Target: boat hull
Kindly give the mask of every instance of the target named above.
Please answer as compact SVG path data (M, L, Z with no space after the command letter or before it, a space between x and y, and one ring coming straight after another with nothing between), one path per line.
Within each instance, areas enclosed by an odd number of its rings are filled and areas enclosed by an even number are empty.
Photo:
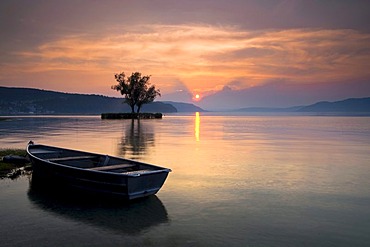
M147 173L130 175L123 173L98 171L74 167L55 163L48 160L37 157L29 146L27 149L31 161L33 165L33 182L50 186L66 187L86 192L90 194L105 195L127 199L129 200L144 197L155 194L161 189L167 177L170 170L166 168ZM147 165L152 167L152 165L141 163L134 161L129 161L131 162L138 163L142 165ZM99 154L93 154L99 156L104 156ZM127 161L126 159L122 159L123 161ZM85 154L92 154L90 153L82 153Z

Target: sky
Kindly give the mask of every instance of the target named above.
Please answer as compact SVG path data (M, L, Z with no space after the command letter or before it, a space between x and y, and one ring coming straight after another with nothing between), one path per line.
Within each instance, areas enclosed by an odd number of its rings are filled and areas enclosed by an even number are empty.
M114 74L124 72L128 75L137 71L145 75L151 75L151 83L161 90L163 100L194 102L200 106L205 101L212 108L211 98L228 92L229 98L222 98L226 107L233 100L232 107L265 106L287 106L313 103L320 100L338 100L346 98L370 96L370 1L364 0L193 0L182 1L162 0L106 0L102 1L72 0L1 0L0 8L0 86L29 87L66 92L96 94L119 97L119 93L110 88L115 84ZM200 95L199 99L194 98L196 94Z

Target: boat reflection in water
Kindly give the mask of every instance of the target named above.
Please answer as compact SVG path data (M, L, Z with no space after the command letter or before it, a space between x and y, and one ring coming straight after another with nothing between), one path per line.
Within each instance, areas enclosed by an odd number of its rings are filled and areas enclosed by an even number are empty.
M28 197L31 203L42 210L53 213L55 216L70 219L89 225L101 228L105 230L134 235L155 226L168 222L168 217L167 212L164 206L157 196L153 195L146 198L143 198L132 201L127 201L104 197L100 198L73 192L62 188L59 188L51 193L49 189L41 188L39 183L31 178L30 187L28 193Z

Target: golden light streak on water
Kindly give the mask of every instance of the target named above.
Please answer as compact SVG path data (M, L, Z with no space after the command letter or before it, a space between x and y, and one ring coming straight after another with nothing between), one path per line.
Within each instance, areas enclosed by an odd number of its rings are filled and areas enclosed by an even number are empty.
M197 112L195 114L195 137L197 142L200 141L200 114L201 113Z

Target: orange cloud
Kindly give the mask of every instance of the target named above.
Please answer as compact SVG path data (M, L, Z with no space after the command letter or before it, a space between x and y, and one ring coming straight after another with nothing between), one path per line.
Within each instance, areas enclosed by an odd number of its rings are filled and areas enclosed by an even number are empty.
M368 66L370 62L370 35L352 30L290 29L286 30L243 31L233 27L228 27L193 25L147 25L143 26L133 26L126 30L115 27L97 36L84 35L63 37L40 45L35 50L20 52L15 55L20 59L15 63L6 63L0 71L3 78L12 73L15 81L18 70L27 75L33 75L36 81L38 75L44 73L58 75L61 82L65 74L83 74L85 78L91 75L90 82L101 88L109 81L114 82L113 74L123 70L127 73L137 71L152 75L152 80L164 93L174 89L170 84L175 81L180 81L191 90L209 91L221 88L230 81L238 81L238 87L246 87L263 83L271 79L283 79L295 83L328 81L332 80L370 77ZM75 79L74 83L79 83L80 76ZM73 82L73 76L67 78Z

